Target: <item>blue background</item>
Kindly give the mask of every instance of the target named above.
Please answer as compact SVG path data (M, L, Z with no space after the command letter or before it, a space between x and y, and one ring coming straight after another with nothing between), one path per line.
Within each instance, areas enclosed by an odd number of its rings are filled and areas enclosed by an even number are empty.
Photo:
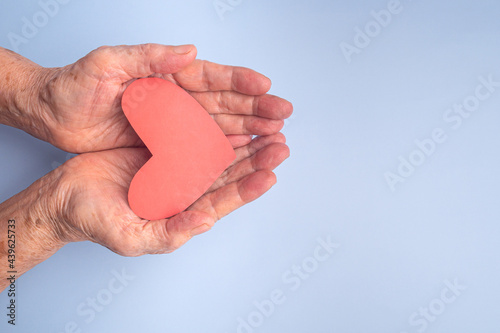
M297 1L231 0L230 10L219 15L212 0L172 1L71 1L62 5L36 35L18 47L19 53L44 66L65 66L99 46L151 42L169 44L196 43L200 58L226 64L246 66L266 74L273 80L272 93L293 101L296 111L284 128L293 156L277 169L278 183L267 195L218 222L211 232L195 238L174 254L126 259L90 242L70 244L18 280L18 325L13 329L6 322L7 293L0 294L0 332L70 332L73 324L82 332L385 332L499 332L500 261L500 175L500 87L495 90L456 130L443 117L449 109L473 95L482 77L500 81L500 4L493 0L422 1L401 0L400 9L383 28L375 23L372 11L387 10L389 1ZM7 199L72 156L17 130L0 125L0 202ZM13 49L8 33L21 34L24 16L30 21L42 8L37 1L1 1L0 45ZM116 271L134 277L93 317L78 310L89 310L86 299L107 296ZM412 155L422 163L392 191L384 176L388 172L397 173L401 157L407 159ZM440 128L448 138L423 160L415 141L430 139L435 128ZM369 45L363 45L348 60L341 48L343 42L355 46L356 29L372 28ZM313 256L320 242L329 238L339 246L319 263ZM270 294L282 291L281 303L269 307ZM309 275L293 273L293 265L304 266ZM448 285L455 283L466 289L452 291ZM238 327L243 320L248 327Z

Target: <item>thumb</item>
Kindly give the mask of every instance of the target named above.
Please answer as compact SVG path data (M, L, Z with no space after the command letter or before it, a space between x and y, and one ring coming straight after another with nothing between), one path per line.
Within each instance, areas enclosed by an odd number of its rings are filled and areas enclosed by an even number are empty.
M142 235L143 239L147 239L148 249L144 249L149 253L169 253L178 249L193 237L210 230L216 222L209 214L200 212L190 211L185 211L169 219L165 220L149 221L143 230Z
M195 59L197 54L196 46L192 45L170 46L158 44L141 44L139 45L103 46L91 52L83 60L86 68L99 78L105 77L118 79L123 82L136 78L146 77L155 73L168 74L175 73L192 63Z

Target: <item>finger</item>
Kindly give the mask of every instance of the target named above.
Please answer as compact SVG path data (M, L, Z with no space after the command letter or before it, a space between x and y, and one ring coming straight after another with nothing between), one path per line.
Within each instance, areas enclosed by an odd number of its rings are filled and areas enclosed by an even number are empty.
M261 170L273 170L291 155L289 149L284 143L273 143L260 150L253 155L245 159L226 170L216 181L207 192L212 192L226 185L237 181L252 173Z
M293 105L285 99L272 95L268 95L254 96L246 95L232 91L218 91L216 92L191 92L191 95L211 114L219 114L223 113L227 114L250 115L273 119L286 119L293 113Z
M233 147L233 148L237 148L242 147L249 144L252 140L252 136L250 135L228 135L227 138Z
M252 155L259 150L273 143L286 143L286 137L280 132L267 136L260 136L252 140L251 143L236 149L235 148L236 158L231 165L232 166Z
M212 116L222 130L226 135L237 134L264 135L270 135L278 132L284 127L284 120L274 120L253 116L232 115L224 114L217 114Z
M213 227L215 221L211 215L201 212L190 211L188 212L183 212L167 220L150 221L145 224L140 234L143 252L152 254L167 253L173 252L184 244L193 237L209 230Z
M88 65L90 61L91 66L86 66L86 69L97 78L102 79L103 77L115 79L124 82L136 78L146 77L156 73L173 73L178 71L192 63L196 56L197 51L194 45L171 46L156 44L143 44L139 45L105 46L93 51L83 58L81 64Z
M207 194L202 197L187 210L192 211L198 211L208 214L216 221L244 205L258 198L270 189L276 182L276 177L272 171L266 170L262 170L255 173L253 173L238 181L225 186L213 192Z
M222 65L202 60L196 60L185 68L173 74L173 78L186 90L201 92L202 91L213 91L232 90L249 95L261 95L266 93L271 88L271 81L263 75L247 68Z

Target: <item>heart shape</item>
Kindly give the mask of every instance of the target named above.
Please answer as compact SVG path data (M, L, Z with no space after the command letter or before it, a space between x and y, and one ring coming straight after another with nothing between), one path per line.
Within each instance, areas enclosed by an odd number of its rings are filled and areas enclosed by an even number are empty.
M136 173L130 185L128 196L130 206L136 215L148 220L156 220L170 217L183 211L204 194L207 190L236 157L234 150L222 131L204 108L182 88L168 81L156 77L135 80L125 91L122 98L122 108L130 124L148 148L152 155L151 159Z

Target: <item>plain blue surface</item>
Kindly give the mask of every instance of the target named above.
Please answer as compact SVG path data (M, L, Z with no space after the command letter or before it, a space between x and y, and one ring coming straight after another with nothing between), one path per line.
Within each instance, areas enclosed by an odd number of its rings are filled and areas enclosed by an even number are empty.
M272 93L293 101L296 112L284 128L293 156L277 169L278 183L266 196L221 220L209 233L195 238L175 254L126 259L88 242L69 245L19 279L18 317L15 329L6 324L7 294L0 294L0 332L11 332L303 332L333 333L388 332L499 332L500 309L500 222L500 88L496 88L455 130L449 118L455 104L472 101L481 77L500 81L500 3L492 0L444 1L402 0L398 6L390 1L200 1L71 1L63 5L33 37L18 47L19 53L44 66L63 66L75 61L98 46L150 42L169 44L195 43L201 58L226 64L246 66L261 71L273 80ZM6 200L71 156L16 130L0 125L0 200ZM2 1L0 16L0 45L13 49L8 33L22 34L23 18L32 19L42 8L37 1ZM401 159L412 157L421 164L392 191L384 176L388 171L396 175ZM418 153L415 141L426 142L437 127L447 140L436 144L429 156ZM359 46L348 62L342 50L348 44L354 47ZM85 303L98 297L105 304L96 311ZM381 20L380 11L389 7L399 12ZM329 240L335 244L330 253L319 245ZM369 28L370 42L355 34ZM115 274L130 276L119 286ZM213 4L232 9L219 14Z

